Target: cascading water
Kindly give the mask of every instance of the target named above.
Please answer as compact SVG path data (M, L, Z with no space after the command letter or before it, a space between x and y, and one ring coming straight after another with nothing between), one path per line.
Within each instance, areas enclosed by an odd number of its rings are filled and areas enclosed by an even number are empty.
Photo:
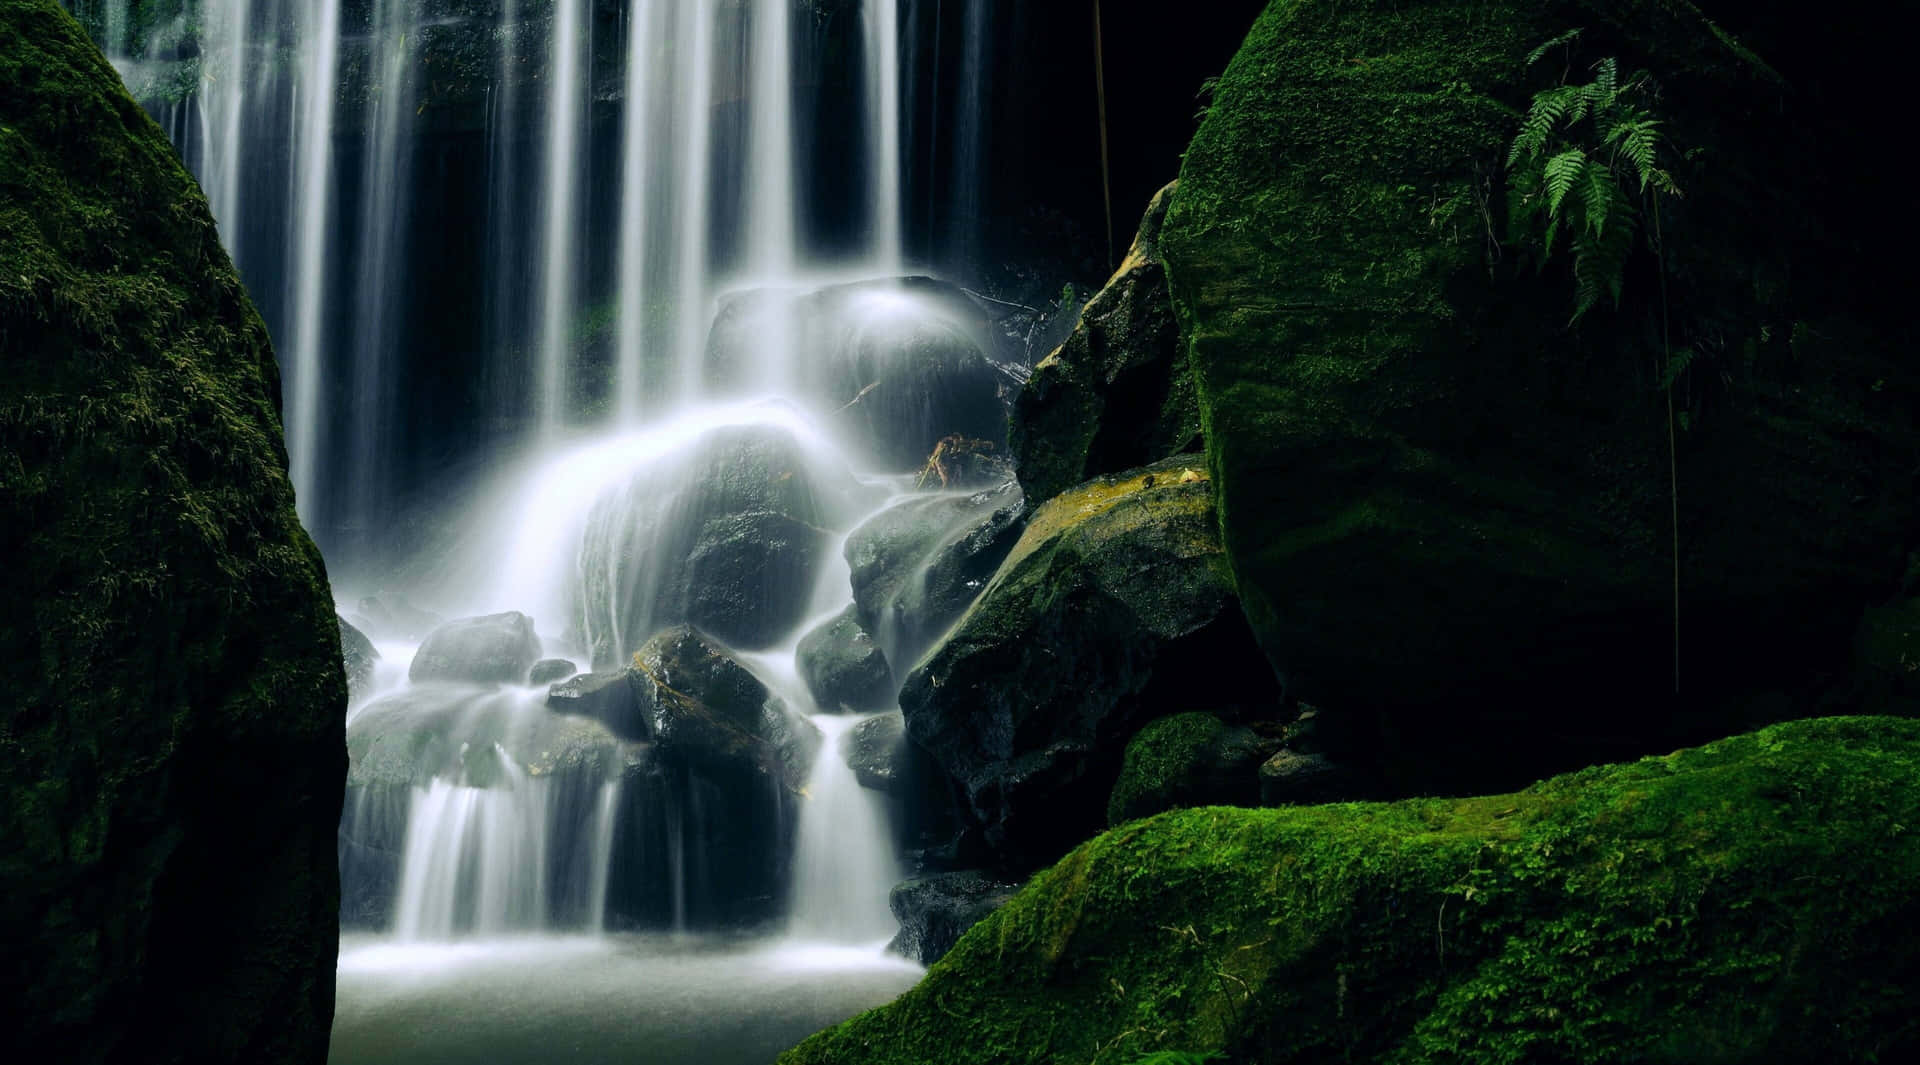
M506 0L481 12L416 0L202 0L177 31L201 36L155 60L135 0L107 0L101 33L120 64L192 64L192 91L160 104L206 188L285 359L284 406L295 491L338 581L382 594L340 605L380 654L347 717L352 766L340 844L349 923L407 954L348 952L342 979L409 958L467 958L429 945L503 937L754 926L786 940L851 948L869 973L894 927L886 895L901 873L889 796L864 786L847 761L850 738L872 715L825 713L796 659L804 637L851 609L850 536L910 495L913 478L941 438L1003 435L1008 381L996 365L984 316L958 288L902 275L907 257L904 0L864 0L843 23L799 0ZM766 697L743 710L635 665L637 653L681 625L693 625L720 664L736 663ZM868 192L859 238L820 243L807 173L821 138L802 121L843 126L849 172ZM401 401L403 387L478 396L483 447ZM430 516L398 513L399 484L496 445L471 485L435 483ZM403 607L403 588L454 618L484 615L482 651L445 652L443 619ZM417 271L421 254L471 252L472 285ZM858 86L859 105L817 120L807 95L827 83ZM468 292L464 313L428 320L409 304L421 290ZM651 683L665 691L639 721L603 709L618 692ZM674 712L733 738L704 749L675 729Z

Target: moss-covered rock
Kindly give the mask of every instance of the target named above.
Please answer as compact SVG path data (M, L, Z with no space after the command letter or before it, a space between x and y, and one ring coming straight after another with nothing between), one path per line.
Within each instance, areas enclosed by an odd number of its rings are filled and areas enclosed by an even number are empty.
M0 1029L11 1056L75 1062L324 1062L332 1013L338 904L335 840L345 772L343 647L321 559L296 520L277 405L279 382L268 337L218 241L206 202L162 132L126 94L112 68L55 0L0 0L0 558L0 755L7 765L0 798Z
M1278 738L1264 738L1245 726L1229 726L1211 713L1186 713L1156 720L1139 731L1127 745L1121 770L1110 795L1107 810L1108 823L1113 825L1180 807L1216 805L1255 805L1261 800L1260 767L1281 747Z
M1069 339L1038 365L1016 399L1008 433L1023 486L1035 501L1043 501L1099 475L1116 473L1201 446L1198 407L1160 256L1160 234L1175 185L1159 191L1149 206L1129 254L1102 291L1085 306Z
M1254 646L1227 583L1207 478L1193 455L1081 485L1042 506L978 600L908 678L900 697L910 737L964 787L972 812L1003 861L1017 866L1049 860L1098 830L1126 739L1145 722L1201 691L1214 704L1270 708L1279 701L1272 674Z
M1920 912L1920 811L1920 722L1844 717L1799 722L1638 763L1590 769L1505 796L1246 811L1220 807L1172 813L1112 830L1036 877L1020 895L972 931L901 1000L816 1036L781 1059L783 1065L969 1065L984 1061L1125 1065L1154 1050L1224 1051L1232 1061L1430 1063L1892 1061L1919 1052L1920 942L1910 931Z
M1403 780L1485 786L1489 768L1519 775L1730 730L1712 700L1739 702L1754 685L1790 686L1843 663L1857 611L1890 587L1915 521L1913 367L1788 282L1822 272L1790 251L1810 214L1781 176L1782 89L1764 68L1685 3L1614 0L1279 0L1269 6L1220 82L1182 170L1161 242L1198 389L1227 555L1248 617L1292 694L1371 723L1358 731ZM1538 239L1505 228L1503 161L1532 93L1608 54L1659 82L1658 109L1686 197L1663 208L1664 261L1645 251L1629 264L1625 303L1567 326L1573 284L1562 259L1538 272ZM1669 340L1696 359L1675 389L1681 700L1675 699L1673 478L1666 397L1657 383ZM1574 26L1587 29L1571 56L1527 68L1528 51ZM1493 741L1516 754L1494 767L1471 755Z

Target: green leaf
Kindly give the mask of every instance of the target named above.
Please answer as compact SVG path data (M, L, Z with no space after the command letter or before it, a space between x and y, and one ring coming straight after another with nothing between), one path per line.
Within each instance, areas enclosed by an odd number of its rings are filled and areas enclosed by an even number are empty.
M1556 217L1559 213L1562 201L1588 166L1586 152L1576 146L1553 157L1544 164L1543 176L1549 214Z
M1526 65L1530 67L1536 64L1549 52L1558 47L1570 45L1577 41L1584 32L1584 28L1574 28L1555 37L1542 44L1529 53L1526 60Z

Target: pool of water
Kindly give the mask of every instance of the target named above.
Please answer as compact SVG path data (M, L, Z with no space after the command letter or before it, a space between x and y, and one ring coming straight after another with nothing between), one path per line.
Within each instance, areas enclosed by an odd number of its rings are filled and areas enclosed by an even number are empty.
M920 979L921 967L871 948L810 947L784 942L629 936L533 938L436 944L399 944L383 939L343 937L330 1065L510 1065L551 1062L638 1065L768 1065L783 1051L817 1030L893 999Z

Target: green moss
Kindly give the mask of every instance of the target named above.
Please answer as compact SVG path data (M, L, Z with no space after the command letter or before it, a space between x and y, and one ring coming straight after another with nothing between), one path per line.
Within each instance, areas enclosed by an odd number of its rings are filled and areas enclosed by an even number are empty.
M1191 775L1205 769L1209 754L1220 742L1228 729L1216 716L1203 713L1186 713L1160 719L1144 727L1127 745L1119 779L1115 783L1108 805L1108 823L1114 825L1139 816L1148 806L1156 813L1177 805L1180 794L1189 788Z
M1421 749L1450 732L1470 749L1486 736L1454 707L1476 705L1501 736L1557 750L1552 766L1568 765L1596 730L1662 737L1672 695L1672 510L1664 403L1648 368L1660 364L1658 280L1642 275L1628 284L1628 307L1568 329L1564 265L1540 273L1503 224L1501 164L1535 86L1524 57L1564 28L1587 26L1586 41L1661 79L1675 142L1708 149L1667 229L1676 336L1770 336L1755 364L1702 375L1680 391L1702 406L1678 451L1685 688L1692 695L1752 683L1755 653L1808 676L1838 665L1856 610L1888 585L1917 511L1910 473L1920 454L1912 412L1872 392L1878 379L1911 384L1911 372L1871 340L1789 353L1784 325L1800 296L1778 283L1792 235L1742 220L1804 213L1768 200L1777 164L1779 87L1686 3L1616 0L1275 0L1223 76L1184 164L1160 242L1198 394L1225 549L1243 608L1268 655L1301 699L1376 719L1374 736L1398 735L1410 774L1468 765ZM1539 690L1564 693L1554 716L1532 713ZM1742 653L1711 656L1704 633ZM1645 716L1616 728L1620 705Z
M336 621L321 559L295 518L277 407L279 383L267 334L218 242L206 202L165 137L126 93L111 67L54 0L0 0L0 431L0 690L0 750L9 766L0 790L1 997L9 1044L56 1051L63 1061L321 1061L331 1014L338 897L334 850L346 765L342 727L346 691Z
M1920 1002L1920 943L1909 932L1920 911L1920 722L1845 717L1794 723L1659 758L1586 770L1506 796L1251 811L1217 808L1177 812L1121 827L1078 849L972 932L901 1000L816 1036L782 1058L782 1065L932 1065L997 1062L1121 1065L1158 1050L1225 1051L1234 1061L1419 1063L1876 1061L1920 1049L1912 1017Z

